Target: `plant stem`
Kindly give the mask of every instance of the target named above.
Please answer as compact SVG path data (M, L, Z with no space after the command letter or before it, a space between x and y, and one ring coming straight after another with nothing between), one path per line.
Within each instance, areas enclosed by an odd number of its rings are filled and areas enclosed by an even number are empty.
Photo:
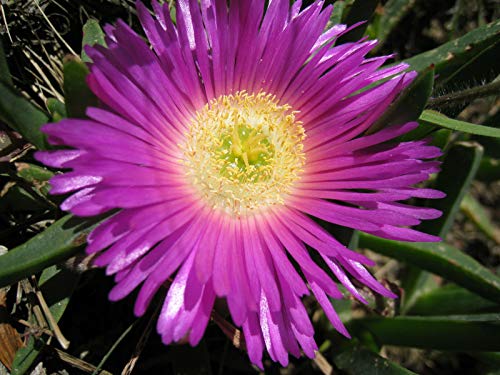
M427 104L428 108L433 108L452 105L453 103L463 101L471 101L475 99L500 94L500 80L496 80L492 82L481 86L475 87L461 91L455 92L434 98L430 98Z

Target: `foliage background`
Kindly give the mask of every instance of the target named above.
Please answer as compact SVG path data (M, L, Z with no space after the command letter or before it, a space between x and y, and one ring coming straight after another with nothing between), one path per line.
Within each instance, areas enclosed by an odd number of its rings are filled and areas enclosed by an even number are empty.
M443 236L444 244L420 245L383 240L337 228L328 228L345 242L376 259L378 266L371 271L402 298L388 301L363 290L371 305L365 307L352 300L332 301L354 338L349 341L337 335L313 300L306 303L314 322L321 354L314 360L294 359L285 370L266 360L266 374L330 373L341 374L495 374L500 367L500 282L497 275L500 265L500 233L498 229L500 189L499 77L500 41L499 3L494 0L386 0L336 0L331 22L351 24L366 18L370 21L344 37L343 43L364 36L381 40L375 54L397 53L396 60L407 60L422 75L374 127L420 118L420 126L411 138L431 137L433 143L443 148L443 170L429 184L448 193L448 198L435 202L417 202L444 210L444 217L422 225L422 230ZM95 223L66 216L56 208L61 198L48 196L48 180L54 172L38 165L33 158L34 149L47 147L38 126L67 116L84 117L85 107L96 102L83 81L87 71L79 56L82 44L103 43L101 26L120 17L140 32L132 0L2 0L1 5L0 92L0 252L0 302L0 373L26 374L164 374L251 374L259 371L250 366L237 332L230 322L224 304L219 304L202 343L195 349L187 345L163 346L154 331L156 307L137 320L132 311L133 296L114 304L106 300L113 281L93 266L83 252L86 234Z

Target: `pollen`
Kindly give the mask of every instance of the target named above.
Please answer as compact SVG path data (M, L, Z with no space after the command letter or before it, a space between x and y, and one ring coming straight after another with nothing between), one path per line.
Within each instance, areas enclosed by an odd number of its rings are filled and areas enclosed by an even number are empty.
M180 147L183 152L183 162L188 180L208 205L236 217L253 214L269 206L284 204L287 196L296 181L300 178L305 161L303 142L305 135L304 129L296 117L297 112L288 105L279 103L275 96L267 93L249 94L243 90L231 95L223 95L211 101L196 113Z

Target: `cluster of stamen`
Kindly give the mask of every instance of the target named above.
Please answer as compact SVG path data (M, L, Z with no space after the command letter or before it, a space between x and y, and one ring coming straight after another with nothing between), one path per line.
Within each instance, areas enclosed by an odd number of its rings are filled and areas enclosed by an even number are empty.
M183 159L189 180L207 203L213 208L220 209L234 216L248 215L255 211L269 206L283 203L293 184L299 177L305 161L302 142L305 137L304 129L295 118L296 112L292 111L289 105L280 105L274 96L266 93L251 94L241 91L234 94L221 96L213 100L196 113L181 147L184 152Z

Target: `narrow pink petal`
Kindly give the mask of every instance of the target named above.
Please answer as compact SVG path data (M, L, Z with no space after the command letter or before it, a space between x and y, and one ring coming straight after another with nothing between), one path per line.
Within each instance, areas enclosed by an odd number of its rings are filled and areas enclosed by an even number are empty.
M250 359L252 363L253 363L263 370L262 357L264 346L264 340L261 332L258 315L257 313L248 313L247 319L243 325L243 331L247 348L247 352Z
M349 338L351 337L340 319L338 315L335 311L331 303L324 292L315 282L310 284L313 292L325 313L328 318L338 332L339 332L346 337Z

